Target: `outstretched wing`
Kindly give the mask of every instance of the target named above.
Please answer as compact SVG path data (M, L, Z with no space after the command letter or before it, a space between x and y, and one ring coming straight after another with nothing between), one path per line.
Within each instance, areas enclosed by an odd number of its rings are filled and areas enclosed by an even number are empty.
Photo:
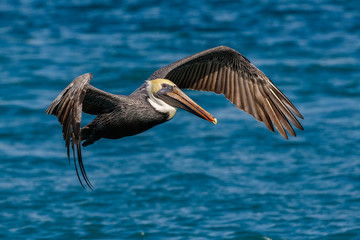
M67 150L67 154L70 162L70 147L72 148L75 168L79 181L84 188L84 186L79 175L76 161L76 155L78 163L83 178L91 190L93 188L88 178L83 164L81 150L81 121L82 111L91 114L99 114L112 111L116 105L116 99L113 94L107 93L91 86L89 83L92 78L92 73L87 73L76 78L61 92L51 104L46 111L47 114L51 114L56 116L63 127L63 136ZM75 156L75 148L76 146L76 154Z
M279 132L284 138L288 139L285 129L292 135L296 136L295 132L289 122L289 121L296 127L303 130L302 126L299 122L295 115L303 119L302 115L284 94L272 83L270 79L247 59L238 52L228 47L220 46L192 55L160 69L153 73L148 80L163 78L171 80L181 88L214 92L218 94L223 94L238 108L250 114L260 122L264 122L268 129L274 132L273 123Z

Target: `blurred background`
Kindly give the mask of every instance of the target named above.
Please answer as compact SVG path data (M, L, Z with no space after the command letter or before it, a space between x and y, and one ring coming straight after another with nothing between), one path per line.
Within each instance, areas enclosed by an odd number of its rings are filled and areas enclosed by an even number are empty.
M25 0L0 0L0 238L11 239L258 239L360 239L360 83L360 22L359 1L314 0L310 1L251 1L190 0L160 1L61 0L57 1ZM226 45L239 51L271 78L298 108L305 118L302 123L306 131L297 131L298 137L285 140L277 133L271 133L266 127L235 107L222 96L209 93L186 91L194 100L219 119L217 127L180 109L173 120L134 137L112 140L103 139L83 149L85 167L96 191L84 190L77 179L72 162L69 167L60 125L55 117L45 115L45 109L62 90L77 76L87 72L94 73L93 85L106 91L119 94L129 94L144 82L156 69L189 55L218 45ZM83 123L89 122L93 117L84 115Z

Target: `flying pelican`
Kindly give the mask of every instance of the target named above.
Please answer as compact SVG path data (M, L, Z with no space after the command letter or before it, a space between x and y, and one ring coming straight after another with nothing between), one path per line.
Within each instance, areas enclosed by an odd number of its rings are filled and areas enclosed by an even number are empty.
M92 186L85 171L81 153L81 141L83 141L82 146L87 146L102 138L115 139L138 134L173 118L179 107L199 117L216 124L218 120L197 104L179 89L188 89L213 92L223 95L238 108L253 116L257 120L264 123L270 131L274 132L274 126L284 138L288 139L287 132L296 137L295 133L289 121L297 128L304 130L295 115L303 119L302 115L284 94L272 83L270 79L246 58L235 50L225 46L220 46L194 54L157 70L137 89L128 96L112 94L93 87L89 83L92 78L92 74L88 73L75 78L56 98L45 112L56 116L63 127L63 135L69 161L70 163L70 147L72 148L74 163L77 175L81 185L85 188L79 175L77 161L84 180L91 190ZM81 129L81 112L97 115L93 121Z

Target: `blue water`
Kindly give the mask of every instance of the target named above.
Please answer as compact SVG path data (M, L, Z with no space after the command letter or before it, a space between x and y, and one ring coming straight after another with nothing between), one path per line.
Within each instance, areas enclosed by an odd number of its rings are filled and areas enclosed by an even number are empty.
M131 1L120 3L108 0L43 1L39 0L1 0L0 6L0 238L13 239L237 239L360 239L360 22L359 1L316 0L312 1L210 1L206 0L176 1ZM96 191L84 190L78 182L73 165L68 165L60 124L55 117L45 115L45 109L63 88L76 76L88 72L95 74L91 84L101 89L120 94L130 94L155 70L183 57L219 45L225 45L238 50L268 75L298 108L305 118L302 123L306 131L297 131L298 136L287 141L235 107L221 96L207 93L186 92L198 103L219 119L217 127L180 109L173 120L137 136L115 140L101 140L83 150L85 167ZM92 116L84 116L84 122L90 121Z

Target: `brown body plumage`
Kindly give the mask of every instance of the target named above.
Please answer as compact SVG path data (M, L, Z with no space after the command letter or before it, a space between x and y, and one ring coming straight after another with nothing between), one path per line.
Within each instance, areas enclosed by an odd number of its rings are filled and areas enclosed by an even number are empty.
M93 74L85 74L77 78L55 99L46 112L57 116L63 127L63 133L69 157L70 155L70 146L73 150L75 167L77 171L75 151L76 146L77 157L81 172L86 183L91 187L82 162L80 141L84 141L83 146L91 144L101 138L119 138L140 133L154 126L169 120L175 115L176 108L180 107L198 116L216 124L216 119L186 96L179 88L207 91L223 94L238 108L250 114L259 121L264 123L274 133L273 123L282 136L287 139L286 131L292 135L296 135L289 121L297 128L303 129L296 116L303 118L301 114L285 95L272 83L270 79L238 52L228 47L221 46L192 55L162 68L153 73L145 83L129 96L117 95L105 92L94 87L89 84ZM89 114L98 115L91 123L80 129L82 111Z

